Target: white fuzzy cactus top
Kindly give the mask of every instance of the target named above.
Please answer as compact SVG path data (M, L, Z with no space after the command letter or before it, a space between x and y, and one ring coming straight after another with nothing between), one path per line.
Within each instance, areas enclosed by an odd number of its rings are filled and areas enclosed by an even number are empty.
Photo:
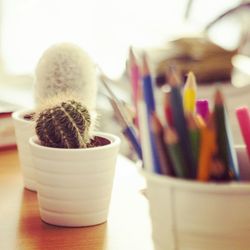
M62 44L57 44L47 49L43 54L37 65L35 78L34 90L36 103L38 104L42 102L46 99L63 92L70 92L78 97L90 110L95 108L96 101L97 87L94 65L89 56L79 47L70 43L60 43Z

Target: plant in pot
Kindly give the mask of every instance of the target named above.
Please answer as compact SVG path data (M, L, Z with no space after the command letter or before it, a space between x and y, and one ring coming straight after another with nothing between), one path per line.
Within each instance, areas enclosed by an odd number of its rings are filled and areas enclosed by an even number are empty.
M30 138L30 146L35 167L35 171L37 183L37 190L39 205L41 219L49 224L74 227L95 225L105 222L107 218L112 188L116 160L120 143L120 138L111 134L93 131L92 118L89 109L81 102L74 98L60 97L54 101L50 100L49 104L40 109L36 117L36 132L37 136Z
M61 43L52 46L45 51L39 61L36 68L33 90L35 104L35 108L48 99L60 93L63 93L69 91L78 96L80 100L84 101L86 107L90 110L94 110L96 99L97 87L93 63L87 54L79 47L70 43ZM34 122L32 118L35 109L23 109L14 112L12 116L14 123L20 162L25 187L30 190L36 191L36 183L34 177L34 169L29 146L28 139L35 134L34 127Z

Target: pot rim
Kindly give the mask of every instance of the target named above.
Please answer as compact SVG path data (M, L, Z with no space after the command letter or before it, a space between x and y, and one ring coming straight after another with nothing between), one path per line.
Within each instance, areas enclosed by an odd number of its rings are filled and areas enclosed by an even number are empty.
M34 120L28 120L23 118L24 114L27 114L31 112L34 112L34 109L30 108L23 108L25 109L21 109L16 111L12 113L12 118L17 121L20 122L29 124L34 122Z
M33 147L39 150L41 150L49 152L68 152L93 151L106 150L110 148L117 147L120 143L121 141L119 137L113 134L104 132L96 131L92 135L102 137L109 140L110 142L109 144L101 146L88 148L56 148L44 146L40 144L39 145L39 140L37 136L38 135L32 136L29 140L29 144Z

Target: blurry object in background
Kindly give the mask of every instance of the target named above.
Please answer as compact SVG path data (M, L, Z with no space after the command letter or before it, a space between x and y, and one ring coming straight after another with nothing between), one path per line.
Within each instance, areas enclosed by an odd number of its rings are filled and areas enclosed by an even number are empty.
M164 47L153 50L151 49L152 64L155 69L156 81L159 86L166 82L165 75L166 69L171 65L176 65L184 77L189 70L193 71L196 75L199 84L220 81L225 81L230 82L232 74L235 74L234 66L232 63L232 58L239 53L250 57L250 42L249 21L250 1L245 2L236 4L218 15L206 24L200 32L193 36L187 35L188 36L183 35L177 39L169 41ZM189 1L187 5L187 10L185 14L185 21L189 22L191 9L199 1ZM249 79L244 73L241 77L246 79L244 84L237 74L237 83L234 76L233 84L236 86L243 85L247 82L250 83ZM237 73L239 73L239 63L244 67L246 57L243 62L242 58L236 58L233 63L237 64Z
M16 146L16 141L15 136L14 125L12 120L11 115L13 111L17 110L18 107L10 103L0 101L0 150L5 149Z
M234 67L233 69L232 76L232 84L238 87L243 87L250 84L250 56L240 55L235 55L232 60L232 63Z
M12 112L7 112L3 113L0 113L0 150L7 148L12 147L16 145L15 135L14 128L11 116Z
M190 13L187 20L183 20L183 16L187 16L187 9L188 0L169 1L163 0L150 0L146 1L142 0L129 0L125 1L121 0L105 0L101 1L97 0L62 0L58 1L44 0L29 1L9 0L0 0L0 7L1 53L4 69L8 72L14 74L30 74L33 70L39 57L45 48L60 41L74 42L85 48L86 50L96 63L101 66L105 74L114 79L119 78L125 69L124 61L126 60L127 52L130 45L140 48L152 46L157 46L167 40L172 39L177 34L183 34L183 26L189 22L195 30L203 28L208 22L216 17L221 13L239 3L239 0L225 0L215 1L193 0L193 4L190 7ZM228 41L227 37L222 36L224 40Z
M233 67L232 78L232 83L234 86L241 87L245 86L250 84L250 24L250 4L249 0L247 2L246 0L243 6L245 6L248 8L244 8L249 12L245 13L242 13L241 18L243 21L242 31L243 35L241 41L241 43L239 47L239 51L237 55L233 57L232 61L234 68Z
M232 67L231 59L236 53L236 51L230 51L226 50L215 44L206 37L184 37L179 39L172 41L168 44L164 53L166 54L166 58L158 63L156 67L156 74L158 81L157 83L161 85L163 81L166 70L168 68L172 65L177 65L182 75L185 76L190 70L196 75L198 84L205 83L215 81L228 81L230 78Z
M242 87L250 84L250 30L249 32L250 24L250 0L243 0L242 2L234 7L223 13L214 20L207 25L205 29L205 32L209 31L213 26L226 17L231 16L236 16L241 23L241 36L237 50L237 54L232 59L233 71L232 69L231 80L233 85L237 87Z

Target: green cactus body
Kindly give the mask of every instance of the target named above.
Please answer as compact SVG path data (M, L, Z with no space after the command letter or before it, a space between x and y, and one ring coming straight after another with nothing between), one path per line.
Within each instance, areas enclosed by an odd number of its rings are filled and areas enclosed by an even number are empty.
M90 140L89 132L91 121L89 112L81 103L74 100L69 100L67 101L63 101L49 108L44 109L43 111L38 114L36 125L36 132L40 141L42 145L51 147L62 148L86 148Z

